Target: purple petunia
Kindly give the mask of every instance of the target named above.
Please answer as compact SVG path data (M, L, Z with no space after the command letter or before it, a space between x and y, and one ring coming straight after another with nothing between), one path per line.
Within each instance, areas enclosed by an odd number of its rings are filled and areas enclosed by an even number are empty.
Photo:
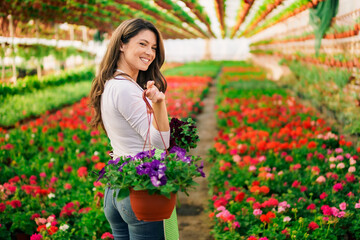
M97 178L96 182L97 182L104 177L105 173L106 173L105 168L104 166L99 172L98 178Z
M152 149L152 150L149 151L149 150L141 152L140 152L134 156L134 159L139 159L150 158L154 156L155 152L156 149Z
M123 167L127 164L128 164L128 161L127 161L123 163L122 163L118 170L118 171L122 172L123 171Z
M158 160L154 159L150 164L150 167L148 175L151 177L154 176L158 176L156 177L161 178L164 174L165 176L166 166L166 165Z
M154 176L153 175L150 179L153 185L153 186L157 187L165 185L167 181L167 179L165 175L161 176L163 177Z
M202 177L205 177L205 174L203 170L204 166L204 162L202 161L199 167L197 167L197 171L200 173Z
M182 160L182 158L183 160L186 154L186 150L177 146L174 146L174 147L170 149L169 153L177 153L175 154L179 157L178 158Z
M114 160L110 160L108 161L108 165L113 164L115 165L119 163L120 159L119 157Z
M142 163L136 167L137 174L141 175L148 174L149 174L150 170L151 164L147 162L143 163Z

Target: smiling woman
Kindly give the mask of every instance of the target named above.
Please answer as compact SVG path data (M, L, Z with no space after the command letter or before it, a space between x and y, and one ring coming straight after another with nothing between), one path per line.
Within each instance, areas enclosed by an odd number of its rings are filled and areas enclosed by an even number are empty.
M159 70L164 61L164 49L161 35L153 24L141 19L130 19L122 23L113 33L105 55L100 65L99 71L93 82L90 94L91 104L95 111L91 124L94 127L102 126L109 137L113 151L113 159L123 156L133 156L145 150L149 150L154 148L165 149L169 147L170 130L165 100L165 93L167 84L165 79ZM118 201L116 196L119 192L109 188L105 190L104 205L104 213L111 226L113 234L116 240L135 239L135 240L148 239L160 240L165 239L164 228L164 221L143 222L137 219L134 214L129 197ZM151 103L154 115L148 115L146 104L142 98L143 93Z

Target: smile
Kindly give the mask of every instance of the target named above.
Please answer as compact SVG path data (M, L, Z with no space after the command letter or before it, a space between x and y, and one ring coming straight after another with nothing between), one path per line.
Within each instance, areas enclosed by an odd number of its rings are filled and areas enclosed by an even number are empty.
M149 59L143 58L139 58L146 64L147 64L151 61Z

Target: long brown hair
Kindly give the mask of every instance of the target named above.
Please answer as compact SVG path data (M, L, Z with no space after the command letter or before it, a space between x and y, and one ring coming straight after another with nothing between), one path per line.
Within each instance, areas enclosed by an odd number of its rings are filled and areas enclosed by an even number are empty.
M165 56L164 47L162 37L159 31L152 23L138 18L127 20L121 23L113 33L105 54L100 64L98 73L92 82L90 93L90 105L95 110L90 123L90 127L96 128L100 125L104 128L101 116L101 107L100 102L101 96L104 90L105 82L108 80L113 78L116 70L120 55L120 46L129 42L129 40L143 30L151 30L155 35L157 44L155 60L151 63L146 71L140 71L136 80L139 85L144 89L146 88L147 81L154 80L156 85L160 91L165 92L167 87L167 82L163 75L161 74L160 69L164 62Z

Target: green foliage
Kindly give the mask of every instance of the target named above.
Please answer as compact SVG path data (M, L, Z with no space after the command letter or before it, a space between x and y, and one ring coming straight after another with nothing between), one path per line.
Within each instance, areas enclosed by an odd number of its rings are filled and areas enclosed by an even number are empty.
M177 75L186 76L209 76L214 78L219 72L221 67L221 62L211 61L204 61L200 62L196 62L198 63L193 62L187 63L181 66L174 68L168 69L164 71L164 75L169 76L179 76Z
M69 70L63 71L58 74L54 74L46 76L39 80L37 76L28 76L22 79L17 80L16 84L4 83L0 84L0 96L3 98L11 95L28 93L32 92L49 87L58 86L69 83L72 83L84 81L90 81L94 78L95 74L94 67L81 67L83 68L73 70Z
M2 104L0 107L0 126L6 127L14 125L17 122L26 118L38 116L43 113L49 110L60 108L65 105L73 103L88 95L90 90L91 82L87 81L83 81L75 84L74 82L62 85L58 87L50 87L21 95L16 95L4 98L2 98Z

